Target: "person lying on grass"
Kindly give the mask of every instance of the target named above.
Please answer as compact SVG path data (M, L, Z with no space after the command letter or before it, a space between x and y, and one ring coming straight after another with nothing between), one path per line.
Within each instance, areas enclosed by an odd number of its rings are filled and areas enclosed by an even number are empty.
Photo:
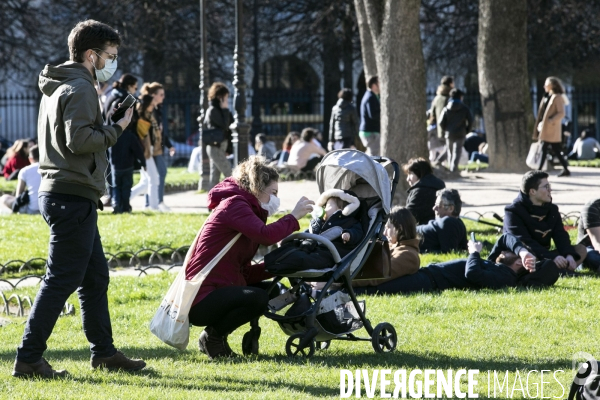
M481 259L480 252L483 245L479 242L469 241L468 246L470 254L467 259L460 259L437 264L432 264L420 269L417 273L401 277L374 287L356 289L356 293L367 294L406 294L418 292L428 292L450 289L499 289L518 286L540 287L549 286L555 283L559 275L557 266L550 260L546 260L537 267L535 258L513 234L503 234L495 244L487 260Z

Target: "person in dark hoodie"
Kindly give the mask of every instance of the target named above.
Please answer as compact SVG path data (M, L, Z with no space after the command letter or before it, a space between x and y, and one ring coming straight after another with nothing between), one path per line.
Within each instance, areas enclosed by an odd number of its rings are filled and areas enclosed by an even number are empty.
M450 92L454 87L454 80L452 76L443 76L436 92L436 95L432 101L430 110L429 111L429 125L435 125L437 134L429 136L428 145L429 151L439 147L445 147L445 143L444 132L439 123L443 109L444 109L448 102ZM445 149L432 161L437 165L445 160L447 156Z
M440 117L439 123L444 132L446 142L448 162L448 167L450 171L458 171L458 166L462 150L465 140L467 134L470 130L473 122L473 117L470 110L466 105L462 103L463 92L457 89L450 90L450 98Z
M547 179L549 175L542 171L534 170L526 173L523 177L519 194L511 205L505 206L504 232L513 234L528 247L537 258L541 260L546 259L553 260L560 269L572 271L585 260L587 252L584 245L571 246L569 234L565 231L558 207L552 203L551 187ZM553 240L556 250L549 250Z
M453 251L462 251L467 250L466 228L459 216L461 211L462 203L460 196L457 190L453 189L443 189L437 192L437 198L433 209L437 217L425 225L417 225L417 231L422 238L420 249L421 253L447 253Z
M435 213L433 209L436 201L436 192L445 188L445 183L434 175L432 168L429 162L423 158L414 158L409 160L407 164L403 165L404 172L407 176L407 180L411 187L407 190L408 194L406 202L406 208L410 210L414 216L418 225L424 225L435 218Z
M304 197L300 199L292 212L285 215L275 222L267 224L267 218L277 212L279 206L278 189L278 172L273 168L268 166L262 157L251 156L237 167L232 176L217 184L208 194L208 208L212 211L205 223L191 255L186 270L186 278L190 279L199 273L236 235L241 234L239 238L208 274L197 293L189 313L189 321L193 326L206 326L199 339L199 349L211 359L236 356L227 343L227 336L237 328L261 316L267 309L269 295L266 290L270 283L262 281L273 276L265 272L264 264L252 264L252 260L260 244L273 245L300 228L298 220L311 211L313 202ZM243 346L244 354L248 350ZM258 341L258 333L254 338Z
M117 55L121 40L117 31L105 24L92 20L77 23L68 37L70 61L57 66L46 65L39 77L39 86L43 94L38 117L38 131L40 159L39 171L42 179L39 191L40 212L50 227L50 241L46 266L47 270L29 316L21 344L18 348L13 373L14 377L36 377L53 378L66 376L68 372L54 370L42 356L46 348L46 343L68 297L77 289L80 302L84 333L90 343L92 369L102 367L111 370L138 370L145 367L145 361L129 359L114 347L107 295L109 280L108 266L103 250L97 225L97 208L103 209L100 199L105 190L105 173L108 166L106 150L113 145L130 122L132 110L128 110L116 124L104 125L94 81L107 81L117 68Z
M346 149L353 148L355 140L359 133L359 120L356 108L352 100L353 95L352 90L348 88L343 88L338 94L338 101L332 110L330 123L329 127L330 131L328 149L330 151L341 149Z
M522 286L529 287L545 287L553 285L559 277L559 272L555 264L548 260L537 266L535 257L514 235L503 234L496 242L487 260L481 258L480 253L483 245L479 242L469 241L468 245L470 256L466 259L460 259L437 264L431 264L418 270L415 274L407 275L374 287L355 289L358 294L409 294L419 292L426 292L439 291L450 289L502 289L508 287Z

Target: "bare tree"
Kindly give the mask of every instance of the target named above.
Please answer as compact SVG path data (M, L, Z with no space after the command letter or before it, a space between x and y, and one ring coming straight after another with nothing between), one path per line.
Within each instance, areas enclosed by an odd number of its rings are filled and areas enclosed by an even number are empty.
M528 152L532 127L532 110L529 98L527 66L527 0L481 0L479 10L478 61L480 91L490 156L490 166L493 170L518 172L526 169L525 160Z
M420 0L360 0L366 11L368 26L374 45L376 64L380 85L381 117L381 150L382 154L402 163L413 157L426 156L427 151L426 144L425 115L426 111L425 88L425 72L419 23ZM405 198L406 182L403 178L397 194L398 200ZM361 38L367 37L361 33Z

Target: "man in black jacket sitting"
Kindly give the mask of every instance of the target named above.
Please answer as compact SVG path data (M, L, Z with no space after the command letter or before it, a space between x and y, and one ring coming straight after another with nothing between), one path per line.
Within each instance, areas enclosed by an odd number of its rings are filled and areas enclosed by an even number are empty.
M487 260L481 259L480 254L482 246L480 242L469 241L468 245L470 254L467 259L460 259L437 264L432 264L421 269L415 274L403 276L394 280L383 283L376 287L355 288L356 292L368 294L408 294L418 292L427 292L450 289L499 289L518 286L537 287L550 286L555 283L559 275L558 269L552 261L547 260L536 267L536 259L514 235L504 233L496 242Z
M548 181L548 174L542 171L533 170L526 173L522 178L521 189L519 194L512 204L505 207L504 232L513 234L530 249L539 260L546 259L553 260L558 268L573 271L583 262L587 253L583 245L571 246L569 235L564 228L558 207L552 203L551 187ZM553 239L556 250L549 250Z
M462 205L462 202L458 191L454 189L444 189L437 192L437 198L433 208L437 218L424 225L417 225L417 231L422 238L420 249L420 253L447 253L453 251L467 251L466 227L459 217Z

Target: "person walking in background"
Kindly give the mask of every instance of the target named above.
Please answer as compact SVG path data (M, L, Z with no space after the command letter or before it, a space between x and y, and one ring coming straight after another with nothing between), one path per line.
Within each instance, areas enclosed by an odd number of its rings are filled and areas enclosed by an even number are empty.
M407 164L403 165L403 171L407 176L407 180L410 186L407 192L406 208L412 213L415 218L417 225L424 225L435 218L434 208L438 191L445 188L445 183L440 179L433 175L433 170L429 162L423 158L414 158L409 160Z
M540 103L536 120L534 127L533 140L539 140L542 147L542 154L538 169L541 170L545 162L549 150L551 149L553 154L559 161L563 167L563 171L557 175L560 177L572 175L568 168L568 163L563 156L562 151L562 120L565 115L565 106L570 103L565 93L564 87L559 79L555 77L548 77L544 84L545 94Z
M447 105L443 110L440 118L439 123L444 132L446 142L448 163L448 167L451 172L458 172L458 166L460 159L467 132L472 128L473 117L469 108L462 103L463 96L463 92L457 89L450 90L450 98Z
M354 142L359 132L359 120L356 108L352 101L353 95L352 90L348 88L343 88L338 94L338 101L332 110L331 118L329 128L329 139L328 150L331 151L341 149L345 149L354 148Z
M126 73L119 78L119 80L113 83L113 88L106 97L103 108L103 116L106 123L110 123L109 119L120 103L122 103L129 94L134 95L138 88L138 80L134 75Z
M444 161L447 156L445 148L445 137L444 132L439 122L441 119L441 114L448 102L450 92L454 87L454 80L452 76L444 76L441 80L441 84L437 87L436 95L432 101L429 116L429 125L436 125L437 136L429 135L428 148L431 151L437 148L443 147L445 151L441 151L434 159L430 160L436 164Z
M572 152L568 155L568 159L573 160L592 160L600 157L600 143L594 138L589 129L584 129L582 132L580 137L574 143Z
M83 330L90 344L92 368L134 371L146 367L145 361L129 359L114 347L108 300L109 272L97 224L97 208L103 209L99 199L105 190L106 150L113 145L130 122L132 110L127 110L123 118L113 125L104 125L94 81L107 81L117 68L118 48L121 42L119 34L108 25L92 20L77 23L68 37L70 61L57 66L46 65L39 77L39 87L43 94L40 105L38 124L40 159L39 169L42 180L39 190L39 204L41 213L50 228L50 239L45 274L28 318L21 344L18 348L13 373L14 377L33 377L54 378L67 376L65 370L53 370L50 364L42 357L53 329L64 305L71 294L77 290L81 307Z
M359 129L359 136L366 149L366 154L374 156L380 155L380 101L379 96L380 92L378 78L379 77L375 76L368 79L368 89L365 93L362 99L360 108L361 118Z
M175 149L169 139L164 133L162 121L162 103L164 102L165 92L162 84L155 82L144 84L140 91L141 95L148 95L152 96L154 109L153 114L158 127L154 136L156 141L153 150L153 158L159 175L158 196L158 207L160 211L167 212L172 211L164 202L165 179L168 171L164 153L165 146L169 149L169 155L172 156L175 154ZM149 201L147 197L145 206L149 206Z
M138 184L131 189L130 200L141 194L148 194L148 203L145 207L150 210L158 211L158 196L159 176L153 156L153 148L159 143L155 136L155 132L159 132L158 125L153 113L154 107L154 100L152 96L148 95L142 95L141 101L137 106L137 110L138 118L136 122L136 132L142 144L146 168L140 171L141 178Z
M222 173L225 178L231 176L232 170L231 164L227 158L227 151L229 147L231 139L231 131L229 127L233 122L233 117L228 107L229 91L225 84L218 82L213 83L208 92L208 96L209 106L206 112L205 116L203 129L221 129L224 133L224 139L219 143L207 144L206 151L209 158L210 168L210 173L209 190L219 183Z
M16 140L12 147L7 151L7 161L3 169L3 174L6 180L17 180L19 171L30 164L27 153L27 147L28 145L26 140Z

